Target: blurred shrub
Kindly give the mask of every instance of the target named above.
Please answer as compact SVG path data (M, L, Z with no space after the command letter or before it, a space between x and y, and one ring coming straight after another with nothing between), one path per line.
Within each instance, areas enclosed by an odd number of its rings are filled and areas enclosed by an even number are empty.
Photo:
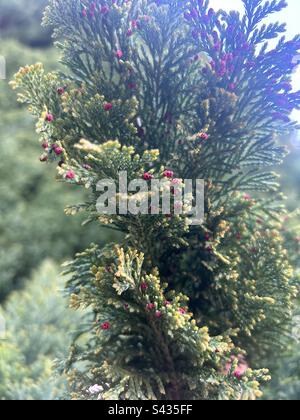
M54 360L64 355L68 349L71 341L71 336L79 320L78 314L67 308L67 304L60 291L63 287L63 281L59 275L59 270L53 262L46 261L34 275L30 282L28 282L25 291L12 293L4 308L0 313L5 318L7 334L5 340L0 340L0 399L11 400L51 400L56 399L63 395L65 386L64 379L55 375Z
M10 37L16 39L25 44L35 47L41 47L48 46L51 42L51 32L41 27L42 14L49 0L0 0L0 8L1 12L0 19L0 33L3 38L8 38Z
M278 355L277 366L277 372L275 369L271 382L264 392L264 398L267 400L276 400L295 401L300 400L300 359L299 355L300 343L300 318L298 314L295 318L294 342L290 344L284 355ZM300 309L297 310L300 314Z
M282 186L284 194L288 197L288 206L290 210L294 210L299 208L300 192L300 167L299 163L300 159L300 149L295 147L291 149L290 154L287 158L281 170L282 176Z
M24 278L28 277L32 269L36 267L46 258L52 258L57 261L61 261L78 251L86 248L91 241L103 243L108 240L108 231L103 232L98 226L81 227L77 217L72 218L64 214L64 207L71 203L81 203L84 199L83 193L75 187L69 187L65 184L56 183L54 179L56 170L54 164L52 174L38 161L42 150L34 133L33 123L16 101L8 85L8 81L21 65L47 60L47 69L53 68L55 54L51 51L41 52L37 51L33 52L14 42L8 41L1 44L1 48L7 58L8 80L0 82L1 89L0 98L0 130L1 134L0 145L0 192L1 196L0 207L0 301L13 289L21 284ZM35 155L36 161L31 157Z

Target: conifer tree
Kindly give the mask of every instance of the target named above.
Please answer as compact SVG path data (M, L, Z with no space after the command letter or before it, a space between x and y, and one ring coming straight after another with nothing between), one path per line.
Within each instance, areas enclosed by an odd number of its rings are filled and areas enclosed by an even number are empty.
M59 261L63 261L86 246L100 236L93 226L83 228L78 219L71 220L62 212L62 208L71 202L84 199L86 191L53 182L55 178L55 166L49 171L45 171L39 160L39 151L44 149L38 144L37 137L32 135L34 124L25 107L20 106L16 101L15 93L8 87L8 82L21 65L43 59L47 71L59 68L57 61L58 55L54 49L45 51L31 50L12 40L1 41L0 55L6 57L7 65L7 81L1 81L0 94L0 131L1 135L0 150L0 189L1 193L0 212L0 305L13 290L23 287L25 281L31 281L31 271L40 265L45 257ZM102 244L112 239L112 232L101 232ZM20 150L27 151L24 155Z
M101 248L95 243L65 266L70 277L67 286L73 308L90 307L95 316L84 325L81 333L89 336L88 346L76 340L64 365L72 384L72 398L85 399L254 399L261 396L260 384L268 379L267 361L284 346L289 337L294 297L297 293L297 279L291 264L292 258L281 233L286 212L274 166L280 164L287 152L276 140L296 127L290 116L293 109L300 107L300 93L292 90L291 77L296 65L294 58L300 49L300 36L288 41L284 37L285 25L278 23L265 24L265 18L287 6L285 1L243 0L245 13L214 11L207 0L51 0L45 14L44 23L52 28L67 72L45 74L42 64L22 68L12 85L21 91L19 98L38 120L37 129L43 143L48 146L41 160L59 162L58 177L68 183L90 189L90 202L69 206L67 213L87 212L87 223L101 223L124 233L121 243ZM109 179L118 185L120 171L127 171L129 179L162 180L174 192L183 179L205 179L205 218L201 225L191 226L186 215L99 215L97 208L97 182L102 179ZM273 49L268 42L277 38L279 43Z

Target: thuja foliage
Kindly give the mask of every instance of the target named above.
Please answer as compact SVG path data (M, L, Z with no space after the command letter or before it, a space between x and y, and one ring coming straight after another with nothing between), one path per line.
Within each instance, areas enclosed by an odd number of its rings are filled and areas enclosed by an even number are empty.
M299 400L300 393L299 382L300 375L299 364L299 344L300 340L299 329L300 322L299 313L299 301L298 299L293 317L291 333L292 338L287 344L284 354L279 357L274 357L272 361L272 380L264 390L264 398L270 400ZM291 250L293 250L292 262L294 266L299 271L300 236L300 227L297 215L298 212L294 212L285 218L285 222L282 232L285 237L287 247Z
M245 13L214 11L207 1L165 0L106 1L52 0L46 10L44 23L53 27L67 72L46 74L41 64L20 69L12 85L20 90L19 101L27 103L36 120L42 144L48 144L41 161L60 161L58 177L71 184L78 184L91 190L91 198L88 202L68 207L68 213L87 212L87 222L103 223L126 234L122 243L104 248L93 245L67 265L66 272L72 276L67 287L73 308L91 307L95 319L81 330L90 336L87 347L75 342L65 366L73 387L72 398L142 399L253 399L260 396L260 383L269 378L264 360L284 347L289 335L294 298L298 290L298 283L291 264L293 254L287 250L282 229L286 212L274 169L283 159L287 151L276 140L296 127L290 116L292 110L300 106L300 93L292 90L291 75L296 65L294 58L300 48L300 36L288 41L284 37L285 25L263 23L268 16L286 7L286 1L244 1ZM105 178L119 184L119 171L128 171L128 179L164 179L164 185L175 193L183 179L203 178L205 182L205 219L200 226L190 226L187 216L173 214L173 202L170 215L99 215L96 208L98 180ZM268 40L280 37L275 48L268 47Z
M33 51L12 40L6 40L1 43L0 54L6 57L7 67L7 80L0 80L0 111L1 115L0 126L1 137L0 148L0 189L1 193L0 212L0 303L13 290L23 284L30 276L31 270L39 266L46 257L60 262L88 246L91 240L95 240L99 236L94 228L85 229L81 227L77 220L68 217L60 210L67 204L76 200L84 200L84 191L53 182L55 178L55 168L49 173L45 172L39 161L39 151L44 149L38 144L36 136L32 136L34 125L32 118L28 116L24 107L17 103L14 93L7 84L21 64L44 60L47 70L58 69L57 56L55 49L45 51L37 50ZM113 235L104 232L100 234L104 244Z

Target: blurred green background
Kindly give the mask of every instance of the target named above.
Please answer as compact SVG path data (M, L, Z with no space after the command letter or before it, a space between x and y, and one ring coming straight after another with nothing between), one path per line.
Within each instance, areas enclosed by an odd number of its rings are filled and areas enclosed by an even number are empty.
M63 210L66 205L81 202L84 198L82 191L55 181L55 168L51 171L38 161L42 150L34 133L34 123L25 110L16 102L15 93L11 91L8 82L21 66L42 61L48 70L57 69L59 56L53 48L50 32L42 29L40 23L47 0L0 0L0 56L5 57L7 65L7 79L0 81L0 268L0 335L1 331L1 319L6 321L6 338L0 337L0 399L23 400L48 400L63 398L65 390L64 380L56 374L54 361L67 353L72 334L80 320L77 314L68 309L62 293L64 281L60 274L60 264L78 251L85 249L90 242L104 243L113 239L111 231L81 226L79 218L66 217ZM265 397L269 399L300 399L300 356L299 340L295 340L287 350L286 355L280 355L274 362L278 367L271 385L267 387ZM284 191L288 196L290 210L294 210L299 205L300 189L300 142L295 138L282 139L291 152L281 172ZM298 338L298 330L293 333Z

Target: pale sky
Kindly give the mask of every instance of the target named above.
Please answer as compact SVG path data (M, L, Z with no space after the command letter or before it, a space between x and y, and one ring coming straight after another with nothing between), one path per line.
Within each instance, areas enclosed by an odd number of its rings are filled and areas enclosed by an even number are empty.
M300 32L300 0L287 0L288 6L285 10L280 13L275 14L271 16L271 20L278 20L287 23L287 37L291 38ZM242 11L243 9L242 0L210 0L210 4L214 9L218 9L229 10L233 9ZM300 67L298 71L294 76L294 85L295 89L300 89ZM300 112L297 112L297 118L300 122Z

